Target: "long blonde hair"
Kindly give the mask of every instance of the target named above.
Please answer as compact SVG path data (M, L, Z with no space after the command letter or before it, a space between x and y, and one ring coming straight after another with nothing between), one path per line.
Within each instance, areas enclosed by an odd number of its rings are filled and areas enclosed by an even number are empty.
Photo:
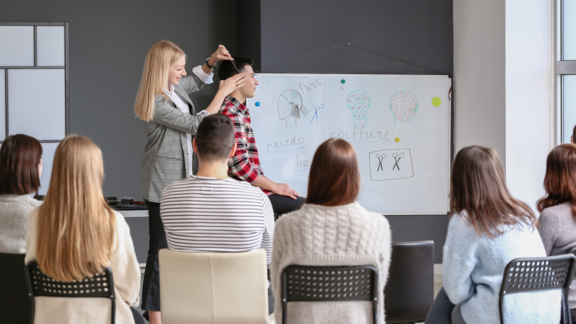
M102 154L97 145L86 137L75 135L68 135L58 146L55 153L50 183L44 202L39 209L37 237L37 260L42 271L57 281L68 281L81 279L102 271L102 266L109 266L116 229L115 215L104 199L102 185L104 176Z
M145 61L143 73L134 108L136 114L142 121L149 121L153 119L154 111L154 100L157 95L162 95L167 98L164 94L163 89L167 88L168 81L169 67L181 58L186 56L184 52L174 43L166 40L160 40L152 46L148 53Z

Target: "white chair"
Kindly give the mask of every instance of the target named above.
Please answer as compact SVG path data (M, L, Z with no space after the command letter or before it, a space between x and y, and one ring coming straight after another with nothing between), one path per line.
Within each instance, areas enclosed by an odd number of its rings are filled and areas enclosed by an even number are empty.
M268 307L266 255L265 250L260 250L238 253L227 253L211 252L207 253L193 252L180 252L163 249L159 251L160 281L160 293L162 322L166 324L194 323L203 324L269 324Z

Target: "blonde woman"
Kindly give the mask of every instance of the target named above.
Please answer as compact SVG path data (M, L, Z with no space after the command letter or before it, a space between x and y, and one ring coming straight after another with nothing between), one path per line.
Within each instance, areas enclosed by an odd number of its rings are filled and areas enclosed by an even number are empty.
M90 140L84 136L69 135L59 144L55 153L49 189L42 205L29 214L25 263L36 260L40 268L45 274L59 281L69 281L81 279L102 271L103 266L111 267L114 277L116 304L116 323L144 323L142 317L130 306L136 306L139 299L140 272L128 226L122 215L114 211L107 205L102 192L102 185L104 176L101 150ZM111 309L109 301L104 299L80 298L59 298L35 297L35 324L55 323L64 324L82 323L87 324L109 322Z
M243 73L220 83L220 87L211 104L204 110L197 112L188 94L198 91L206 84L212 83L212 70L219 60L233 60L225 47L221 45L206 61L204 65L195 67L190 76L186 76L186 55L178 46L169 41L161 40L153 45L146 58L140 86L134 108L137 116L143 121L148 139L141 166L141 194L147 204L149 216L149 229L150 241L143 287L142 309L148 311L144 316L149 318L151 324L161 323L160 314L158 250L167 247L165 234L160 216L160 201L164 188L174 182L191 176L197 168L197 157L193 154L192 141L199 124L204 117L217 113L226 95L245 84Z

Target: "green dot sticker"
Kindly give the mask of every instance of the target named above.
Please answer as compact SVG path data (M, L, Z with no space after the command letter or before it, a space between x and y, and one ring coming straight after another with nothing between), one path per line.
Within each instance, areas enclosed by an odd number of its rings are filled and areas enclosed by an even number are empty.
M442 101L441 100L439 97L433 97L432 101L432 105L435 107L439 107L440 106Z
M342 84L345 84L346 81L343 79L341 81Z

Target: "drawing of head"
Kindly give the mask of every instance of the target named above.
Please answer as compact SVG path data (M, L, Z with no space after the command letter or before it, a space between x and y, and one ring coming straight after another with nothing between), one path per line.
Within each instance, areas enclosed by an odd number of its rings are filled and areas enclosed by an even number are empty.
M416 96L411 92L406 90L401 90L393 94L390 100L390 108L392 113L394 117L397 122L405 123L410 121L416 116L416 112L419 106L417 100Z
M299 92L292 90L286 90L280 94L278 101L278 108L279 118L286 121L287 127L288 125L287 117L293 117L295 120L295 124L297 124L297 120L305 116L309 113L309 110L304 107L302 98Z
M347 104L348 108L352 113L355 120L365 120L368 112L368 110L371 104L371 100L369 94L364 90L355 90L348 94L347 100Z

